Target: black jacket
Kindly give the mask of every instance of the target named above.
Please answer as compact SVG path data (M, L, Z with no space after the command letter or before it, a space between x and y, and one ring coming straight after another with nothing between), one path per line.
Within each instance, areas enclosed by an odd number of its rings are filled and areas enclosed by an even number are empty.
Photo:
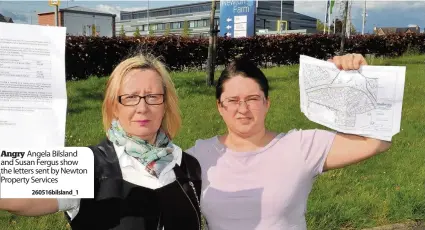
M95 171L94 181L95 193L94 199L81 199L79 211L72 221L66 213L65 214L73 230L92 230L96 229L103 230L155 230L164 228L166 230L182 229L187 230L201 230L201 215L198 200L201 194L201 169L198 161L190 155L184 152L180 166L176 165L173 169L178 179L172 183L160 188L154 190L136 185L123 180L120 165L113 145L107 138L99 144L95 146L90 146L94 153Z

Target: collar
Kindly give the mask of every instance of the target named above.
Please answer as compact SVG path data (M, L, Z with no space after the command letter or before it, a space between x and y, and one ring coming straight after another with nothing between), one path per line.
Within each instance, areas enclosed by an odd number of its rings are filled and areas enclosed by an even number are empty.
M173 169L176 164L180 166L182 161L182 157L183 153L182 149L178 146L172 143L173 147L173 153L172 153L174 157L172 161L164 168L159 177L160 182L161 181L168 180L174 177L174 172L173 175L170 175L170 171L171 172L173 172ZM133 164L132 157L126 154L124 151L125 146L119 146L114 143L113 144L121 168L131 167L135 169L136 169Z

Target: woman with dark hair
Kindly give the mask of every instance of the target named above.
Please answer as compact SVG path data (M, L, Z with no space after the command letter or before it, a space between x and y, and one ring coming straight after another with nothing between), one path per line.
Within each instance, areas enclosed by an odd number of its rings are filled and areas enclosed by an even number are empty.
M271 104L268 93L269 85L267 78L255 64L246 60L235 60L221 74L216 87L217 108L227 127L227 134L203 140L197 140L195 145L187 151L199 160L202 170L202 185L201 208L210 230L235 230L264 229L271 230L306 229L305 215L308 197L316 176L326 171L351 165L385 151L390 147L390 143L376 139L324 130L292 130L286 133L276 133L266 129L265 119ZM342 70L359 69L367 63L361 55L336 56L331 61Z

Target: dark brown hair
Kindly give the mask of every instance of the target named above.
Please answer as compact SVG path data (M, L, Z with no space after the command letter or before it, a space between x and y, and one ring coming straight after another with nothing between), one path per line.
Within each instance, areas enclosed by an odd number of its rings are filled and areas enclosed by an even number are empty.
M263 92L266 98L268 98L269 85L266 77L262 71L250 60L243 58L237 59L231 62L222 72L217 82L216 89L216 99L220 101L220 98L223 92L223 86L225 82L233 77L237 76L241 76L255 80L258 84Z

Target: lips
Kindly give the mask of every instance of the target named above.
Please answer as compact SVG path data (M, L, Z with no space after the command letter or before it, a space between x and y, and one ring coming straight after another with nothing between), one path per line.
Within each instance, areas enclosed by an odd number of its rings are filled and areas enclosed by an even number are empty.
M141 125L143 125L147 124L150 120L136 120L138 121L134 121Z
M251 118L250 118L244 117L246 118L237 118L238 121L244 123L249 123L251 120Z

